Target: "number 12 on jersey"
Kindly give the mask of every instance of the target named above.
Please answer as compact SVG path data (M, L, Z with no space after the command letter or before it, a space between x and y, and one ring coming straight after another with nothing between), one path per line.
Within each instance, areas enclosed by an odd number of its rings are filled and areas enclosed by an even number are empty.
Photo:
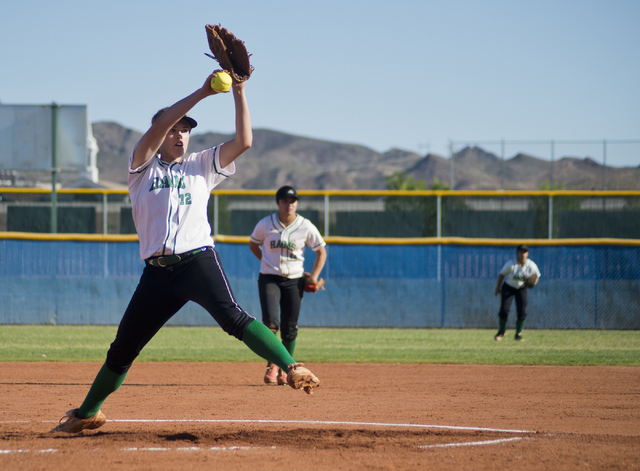
M191 203L191 194L189 193L185 193L187 194L181 194L179 195L180 199L180 205L190 205Z

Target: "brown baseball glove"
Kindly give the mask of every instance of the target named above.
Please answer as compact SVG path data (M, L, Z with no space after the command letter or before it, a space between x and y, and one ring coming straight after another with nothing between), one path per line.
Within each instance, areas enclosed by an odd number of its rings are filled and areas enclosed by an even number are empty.
M243 82L249 79L254 69L249 60L250 54L248 54L243 41L239 40L236 36L220 25L211 25L207 24L206 30L209 47L214 56L204 53L218 62L221 68L228 72L237 82Z
M287 381L290 386L295 389L303 389L307 394L311 395L320 385L320 381L310 370L305 367L303 363L288 364L288 370Z
M324 286L325 282L323 278L319 278L316 284L312 283L311 274L306 272L304 274L304 292L314 293L319 290L325 290Z
M524 283L526 288L533 288L535 285L538 278L537 275L534 274L529 277L525 278Z

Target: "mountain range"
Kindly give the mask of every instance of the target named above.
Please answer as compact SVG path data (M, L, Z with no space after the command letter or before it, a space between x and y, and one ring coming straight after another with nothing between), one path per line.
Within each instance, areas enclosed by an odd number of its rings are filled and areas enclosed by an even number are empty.
M435 178L448 184L450 180L450 159L431 153L423 155L395 148L382 153L363 146L308 138L266 129L254 129L253 146L237 160L237 173L220 187L226 189L273 189L289 184L299 189L386 189L386 178L396 172L402 172L431 184ZM607 190L640 190L640 167L604 167L589 157L562 157L553 163L537 157L520 153L506 160L479 147L466 147L454 154L454 190L536 190L552 181L566 189L585 190L602 190L604 176ZM114 122L96 122L91 125L99 147L97 158L100 182L106 186L117 187L126 186L128 160L134 146L143 134ZM233 138L233 134L206 133L191 135L189 150L195 151L215 146Z

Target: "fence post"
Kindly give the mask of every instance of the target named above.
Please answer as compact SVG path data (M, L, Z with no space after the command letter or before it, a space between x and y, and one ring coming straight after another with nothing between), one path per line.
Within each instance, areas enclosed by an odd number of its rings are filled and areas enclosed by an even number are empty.
M549 198L548 207L548 238L551 239L553 238L552 233L553 235L553 222L552 224L553 218L553 198L550 194Z
M440 274L441 296L441 328L445 328L446 318L446 282L445 278L446 274L444 268L444 261L440 249L439 254L439 261L440 269L439 267ZM438 248L442 249L442 244L440 244Z
M214 194L214 226L213 231L215 236L217 237L219 232L219 207L218 194Z
M325 237L329 237L329 198L328 194L324 194L324 233Z
M107 210L108 204L107 206L108 199L107 194L103 192L103 234L106 235L108 234L108 230L107 225L108 223Z
M57 109L59 106L57 103L53 102L51 106L52 114L52 122L51 129L52 135L51 140L52 152L51 156L52 160L52 178L51 207L51 216L50 223L51 233L58 233L57 222L57 144Z
M441 238L441 195L438 195L437 198L437 215L436 213L437 221L437 238Z

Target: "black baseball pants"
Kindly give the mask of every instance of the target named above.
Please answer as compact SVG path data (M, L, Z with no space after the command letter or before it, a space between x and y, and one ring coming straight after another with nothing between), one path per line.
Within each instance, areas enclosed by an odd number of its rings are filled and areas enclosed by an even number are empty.
M517 319L523 321L526 319L527 315L526 311L528 295L528 289L525 287L518 289L511 286L506 283L503 283L501 289L501 302L499 314L499 317L503 319L507 319L513 300L515 297L517 313Z
M304 290L304 277L292 279L276 275L260 274L258 278L259 295L262 312L262 322L273 331L281 330L281 336L282 340L291 342L297 338L298 328L298 322Z
M189 301L193 301L205 308L225 332L241 340L246 326L255 319L245 312L236 302L218 254L212 247L170 267L157 267L146 265L137 288L133 295L121 321L114 341L107 354L106 364L114 372L120 374L127 372L135 359L146 345L167 321L183 306Z

